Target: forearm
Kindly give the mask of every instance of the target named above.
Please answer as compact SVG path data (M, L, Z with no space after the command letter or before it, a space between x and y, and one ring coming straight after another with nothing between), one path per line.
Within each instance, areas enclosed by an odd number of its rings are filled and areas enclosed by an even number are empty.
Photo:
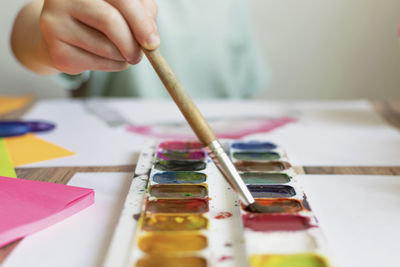
M46 45L39 27L39 20L43 4L43 0L35 0L25 5L20 11L15 20L11 36L11 44L12 50L15 56L21 64L33 71L40 74L54 74L59 72L57 69L53 68L49 54Z

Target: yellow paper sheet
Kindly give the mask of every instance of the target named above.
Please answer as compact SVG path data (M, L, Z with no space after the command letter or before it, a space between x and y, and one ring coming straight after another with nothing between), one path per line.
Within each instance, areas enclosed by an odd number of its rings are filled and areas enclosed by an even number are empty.
M0 96L0 115L3 115L20 109L27 105L31 100L32 102L32 97L30 96L22 96L18 97L6 96Z
M19 166L33 163L52 159L74 155L74 153L59 146L45 141L31 133L25 135L16 137L5 138L5 142L11 159L12 164L15 166Z
M5 142L3 138L0 138L0 176L11 177L16 178L16 175L15 170L12 164L9 156L8 151L6 147Z

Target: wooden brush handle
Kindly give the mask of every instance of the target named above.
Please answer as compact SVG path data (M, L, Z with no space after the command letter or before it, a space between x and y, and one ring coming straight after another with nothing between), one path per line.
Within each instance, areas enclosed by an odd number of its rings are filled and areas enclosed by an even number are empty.
M193 130L203 145L207 146L216 139L215 135L211 128L178 79L164 58L158 50L149 50L143 49L144 53L147 57L169 93Z

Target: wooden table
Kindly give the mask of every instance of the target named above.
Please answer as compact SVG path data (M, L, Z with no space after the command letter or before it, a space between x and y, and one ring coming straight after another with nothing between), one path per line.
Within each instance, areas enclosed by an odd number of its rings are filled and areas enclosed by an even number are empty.
M76 173L83 172L133 172L135 168L135 165L124 165L120 166L95 166L73 167L51 167L29 168L17 168L16 171L18 177L24 179L38 180L66 184ZM341 174L364 175L400 175L400 166L389 166L387 167L377 166L300 166L294 166L298 174ZM400 131L400 102L372 101L371 102L376 112L386 121ZM17 241L7 246L0 248L0 264L17 245L19 241ZM23 115L26 110L15 112L6 116L6 118L17 118Z

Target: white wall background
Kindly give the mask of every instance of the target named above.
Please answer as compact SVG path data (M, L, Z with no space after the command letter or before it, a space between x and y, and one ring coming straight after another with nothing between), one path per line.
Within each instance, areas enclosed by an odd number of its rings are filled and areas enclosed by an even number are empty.
M27 93L34 94L39 98L46 98L65 97L66 93L59 84L55 83L51 78L39 76L32 73L20 65L14 58L9 45L9 37L12 27L14 19L19 10L28 0L0 0L0 94L23 94Z
M396 32L400 21L400 0L250 0L255 28L263 53L268 61L272 75L272 80L265 93L265 98L289 98L293 99L330 98L362 98L385 99L400 99L400 43ZM26 70L15 61L9 47L9 35L15 15L26 0L0 0L0 94L13 94L34 93L40 98L62 97L66 95L63 89L48 77L39 77Z
M273 80L265 95L271 98L351 98L400 99L400 42L397 34L400 21L400 0L251 0L255 22L263 49L269 60L273 75Z

